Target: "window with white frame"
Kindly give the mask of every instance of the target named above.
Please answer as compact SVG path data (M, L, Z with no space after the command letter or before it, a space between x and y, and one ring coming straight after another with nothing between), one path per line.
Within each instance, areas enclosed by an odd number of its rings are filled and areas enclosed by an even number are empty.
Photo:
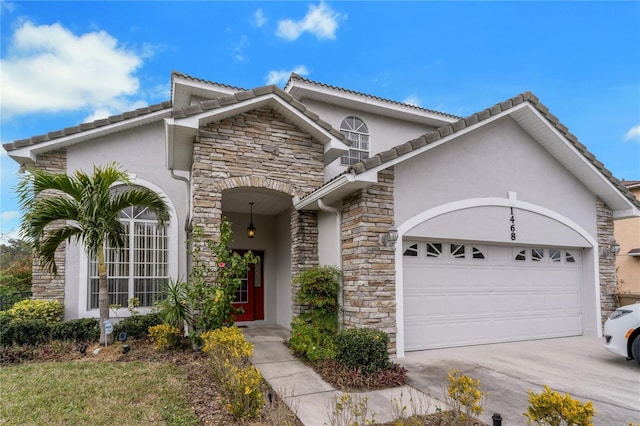
M135 297L139 299L141 308L152 306L161 297L169 279L169 256L167 230L166 225L160 226L154 213L145 208L137 207L130 207L120 212L120 220L123 224L125 229L125 246L118 250L107 246L105 252L105 258L107 270L109 294L109 305L116 304L126 307L130 298ZM98 309L99 283L97 259L90 259L89 264L89 276L88 309Z
M340 130L351 143L349 150L349 152L341 156L341 165L352 165L369 158L369 132L367 127L363 120L355 116L349 116L344 119L340 126Z

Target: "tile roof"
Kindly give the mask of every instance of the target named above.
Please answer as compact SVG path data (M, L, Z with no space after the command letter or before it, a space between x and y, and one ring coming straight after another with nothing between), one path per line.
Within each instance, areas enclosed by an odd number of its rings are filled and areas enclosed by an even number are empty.
M410 104L400 102L380 97L335 86L307 79L295 73L291 73L287 86L292 81L299 81L318 86L327 88L345 93L347 93L365 97L371 99L373 99L387 103L415 109L415 110L427 112L453 118L459 118L461 117L450 114L434 110L424 108Z
M56 131L49 132L49 133L15 141L11 143L7 143L3 144L4 149L8 152L28 146L36 145L45 142L91 130L143 116L163 110L169 110L172 105L170 101L166 101L161 103L148 106L131 111L86 123L81 124Z
M341 133L290 95L274 85L260 87L250 90L246 90L226 85L218 85L239 91L232 95L222 96L212 100L205 101L182 108L172 108L172 114L174 118L182 118L230 105L271 93L277 95L323 129L348 145L350 145L350 141ZM169 100L161 103L142 108L90 122L43 134L5 144L3 146L7 152L72 135L139 117L155 112L174 107ZM174 75L209 84L216 84L173 71Z
M407 154L422 147L432 143L499 114L525 102L529 103L558 131L607 179L627 198L640 209L640 202L598 159L570 132L566 126L561 123L557 117L550 113L547 107L541 103L533 93L527 91L519 95L455 122L442 126L435 130L362 161L349 167L346 173L352 172L359 174Z
M240 91L232 95L223 96L210 100L205 101L185 107L173 109L173 117L177 119L184 118L220 108L233 105L245 101L266 95L273 94L277 96L290 105L333 136L348 145L352 143L344 135L318 116L303 104L281 89L274 85L268 85L244 91Z
M171 74L172 80L174 76L179 77L196 82L203 83L208 85L212 85L226 88L237 91L246 91L247 89L237 87L225 84L210 81L191 76L187 74L174 70ZM172 89L173 91L173 86Z

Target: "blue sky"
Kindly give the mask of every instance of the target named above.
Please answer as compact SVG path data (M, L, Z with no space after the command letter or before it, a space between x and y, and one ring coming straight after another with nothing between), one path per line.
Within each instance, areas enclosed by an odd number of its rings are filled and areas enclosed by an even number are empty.
M2 144L170 99L170 74L174 70L207 80L244 88L273 84L283 85L292 70L313 80L464 117L529 89L620 179L640 181L640 2L342 2L293 1L285 2L36 2L0 1L0 111ZM20 218L13 190L18 180L18 166L1 150L1 231L5 236L17 230Z

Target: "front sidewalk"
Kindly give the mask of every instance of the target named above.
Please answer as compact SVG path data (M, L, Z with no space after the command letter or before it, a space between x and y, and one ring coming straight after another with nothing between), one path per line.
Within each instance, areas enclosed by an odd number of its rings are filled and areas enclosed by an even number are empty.
M314 370L293 356L283 342L289 335L289 330L279 326L264 324L250 324L242 328L245 338L254 345L253 365L260 370L264 378L306 426L318 426L329 425L329 415L335 407L335 400L343 394L324 381ZM401 387L365 392L353 393L353 397L360 399L368 398L368 419L375 413L375 422L385 423L394 419L393 401L406 406L408 411L405 415L411 415L411 397L425 412L421 414L435 413L437 408L445 409L446 404L436 400L410 386L406 385Z

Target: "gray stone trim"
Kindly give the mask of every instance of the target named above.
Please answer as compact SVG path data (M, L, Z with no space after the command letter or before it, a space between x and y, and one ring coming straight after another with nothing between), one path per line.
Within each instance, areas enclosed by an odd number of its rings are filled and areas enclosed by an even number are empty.
M63 242L58 248L55 254L55 260L57 268L57 275L54 275L41 267L38 259L34 259L32 269L32 291L34 299L39 299L56 300L64 304L65 288L65 277L66 247L67 243ZM36 161L35 168L53 173L66 173L67 167L67 154L65 149L62 149L38 155ZM52 224L51 228L64 225L64 223L57 224Z
M617 299L615 294L617 290L617 281L615 260L615 256L609 256L603 257L598 254L599 264L599 280L601 313L601 320L603 324L609 316L617 307ZM601 200L597 199L596 203L597 217L597 240L600 247L609 245L614 239L614 222L611 209Z

